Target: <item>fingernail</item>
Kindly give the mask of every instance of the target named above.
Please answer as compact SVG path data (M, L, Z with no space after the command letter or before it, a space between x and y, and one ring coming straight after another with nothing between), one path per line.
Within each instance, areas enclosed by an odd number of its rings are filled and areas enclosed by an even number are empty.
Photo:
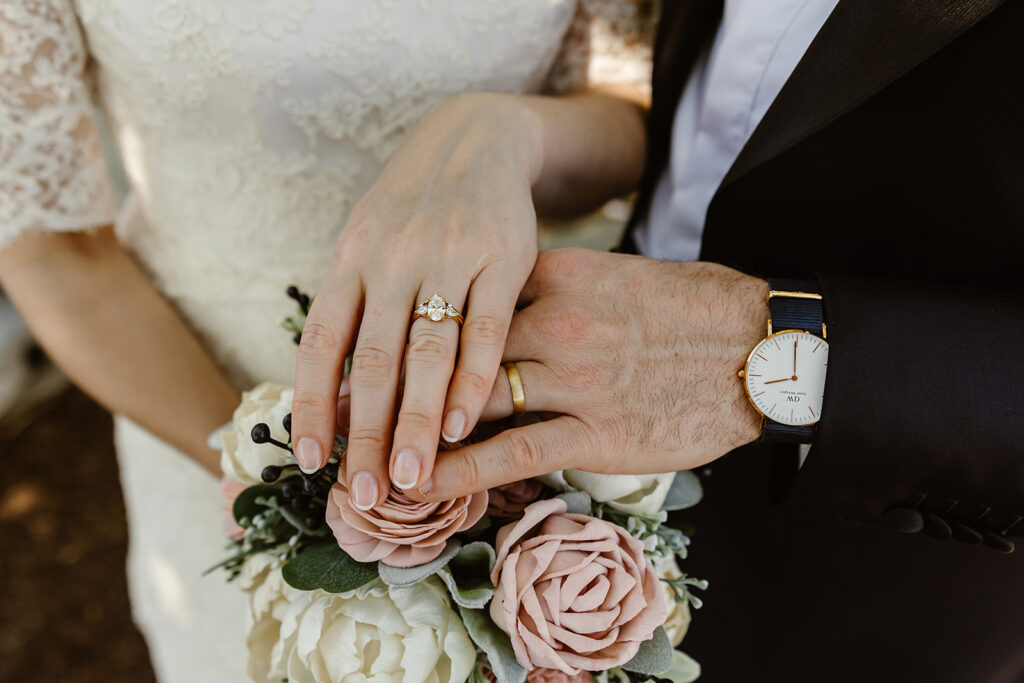
M420 458L415 452L409 449L404 449L397 454L393 468L392 478L396 486L402 489L406 489L414 487L420 475Z
M300 469L307 474L315 473L320 467L321 457L321 451L319 443L308 437L304 437L300 439L295 448L295 457Z
M448 413L445 418L442 431L444 439L449 442L455 442L461 439L466 426L467 419L464 411L460 409L456 409Z
M378 486L375 477L371 474L365 471L356 473L353 477L351 483L352 501L356 508L365 511L371 509L374 505L377 499L378 493Z
M349 379L345 377L342 381L339 388L339 398L346 397L350 395L351 391L351 387Z

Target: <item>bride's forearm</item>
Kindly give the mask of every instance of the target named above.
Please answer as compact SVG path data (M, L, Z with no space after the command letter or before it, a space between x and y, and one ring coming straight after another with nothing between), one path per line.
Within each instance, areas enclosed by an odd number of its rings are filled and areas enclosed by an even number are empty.
M114 412L127 415L210 470L219 473L218 454L206 447L206 435L229 420L238 399L237 393L188 328L117 241L110 227L90 233L43 234L26 235L0 253L0 283L46 350L78 385Z

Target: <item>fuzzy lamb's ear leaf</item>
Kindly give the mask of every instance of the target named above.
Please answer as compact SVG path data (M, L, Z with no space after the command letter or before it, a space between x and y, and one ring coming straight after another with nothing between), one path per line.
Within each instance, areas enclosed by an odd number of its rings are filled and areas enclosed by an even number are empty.
M592 501L589 495L582 491L571 491L557 495L556 497L566 502L568 513L587 515L592 515Z
M300 590L310 590L321 589L330 593L341 593L356 589L377 577L377 568L375 563L361 563L353 559L339 547L335 541L331 540L310 545L283 566L282 575L286 582L293 587Z
M658 677L669 680L675 683L691 683L699 678L701 671L700 664L684 653L674 649L672 666Z
M494 587L489 578L495 562L495 553L493 548L485 542L475 542L462 547L446 566L438 570L438 575L448 588L454 602L459 606L472 609L480 609L487 605L494 593Z
M689 508L699 503L703 496L703 490L699 479L692 471L678 471L675 476L671 486L661 507L663 511L674 511Z
M468 633L473 642L487 655L489 667L494 674L498 683L523 683L526 679L526 671L516 660L510 639L491 619L486 610L470 609L460 606L458 610Z
M403 568L394 567L386 564L382 561L378 563L378 571L381 579L387 584L393 586L405 586L417 583L436 573L454 557L461 547L461 543L456 538L450 538L439 556L430 562L415 567Z
M655 630L652 638L642 643L636 655L628 662L622 665L622 669L636 673L654 676L660 676L671 668L673 661L673 648L664 627L660 626Z

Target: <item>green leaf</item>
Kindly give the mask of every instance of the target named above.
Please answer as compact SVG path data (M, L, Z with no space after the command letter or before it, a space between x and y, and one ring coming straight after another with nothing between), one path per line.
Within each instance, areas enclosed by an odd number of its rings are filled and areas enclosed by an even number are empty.
M381 561L378 564L378 572L381 578L386 584L394 586L405 586L417 583L436 573L454 557L461 547L461 543L456 539L450 538L439 556L433 560L421 565L405 568L390 566Z
M642 643L636 655L628 662L621 666L624 670L647 675L660 676L671 668L673 664L673 647L664 628L659 625L651 639Z
M480 609L487 605L494 593L494 587L490 580L490 574L495 562L495 551L489 544L482 542L475 542L463 547L449 563L438 571L438 575L448 588L454 602L459 606L472 609Z
M487 612L481 609L471 609L459 606L458 610L469 635L473 642L487 655L490 669L494 674L498 683L523 683L526 679L526 670L517 662L509 637L490 618Z
M282 575L286 582L293 587L300 590L310 590L321 589L330 593L341 593L355 589L378 577L377 563L362 563L354 560L338 546L334 540L329 541L310 545L282 567Z
M236 522L240 523L243 518L251 519L268 507L255 501L258 497L277 498L281 495L281 487L268 484L261 484L248 487L241 492L234 501L232 512Z
M702 487L699 478L690 471L679 471L674 478L671 486L662 505L660 510L669 511L682 510L696 505L703 497Z
M677 650L673 651L673 659L672 666L666 671L660 675L660 678L666 679L676 683L691 683L699 678L701 671L700 664L684 653Z

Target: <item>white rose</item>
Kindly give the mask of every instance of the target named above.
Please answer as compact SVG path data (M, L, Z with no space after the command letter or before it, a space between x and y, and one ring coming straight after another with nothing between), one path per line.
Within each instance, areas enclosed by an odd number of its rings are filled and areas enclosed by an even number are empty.
M234 412L232 425L219 433L221 444L221 467L224 473L244 484L252 485L262 483L261 472L267 465L285 465L290 461L287 452L269 443L257 444L251 440L251 431L255 425L262 422L269 426L272 437L287 444L289 437L283 425L283 419L291 410L293 391L290 387L269 383L264 383L243 394L241 403Z
M675 473L635 475L601 474L568 469L536 478L551 487L563 491L579 490L587 493L594 501L606 503L611 507L628 513L639 514L656 514L665 500L674 479Z
M477 654L459 617L451 608L445 587L434 577L410 586L394 587L375 580L355 590L340 594L295 590L285 583L278 568L254 565L255 579L242 579L250 591L249 674L256 683L278 683L285 678L291 683L333 683L341 681L376 681L391 683L463 683L470 676Z
M663 580L661 584L664 590L669 611L664 627L668 636L675 648L683 641L691 621L691 615L688 603L680 603L676 602L673 591ZM675 557L655 557L652 563L660 578L673 579L681 578L682 573L676 562Z

